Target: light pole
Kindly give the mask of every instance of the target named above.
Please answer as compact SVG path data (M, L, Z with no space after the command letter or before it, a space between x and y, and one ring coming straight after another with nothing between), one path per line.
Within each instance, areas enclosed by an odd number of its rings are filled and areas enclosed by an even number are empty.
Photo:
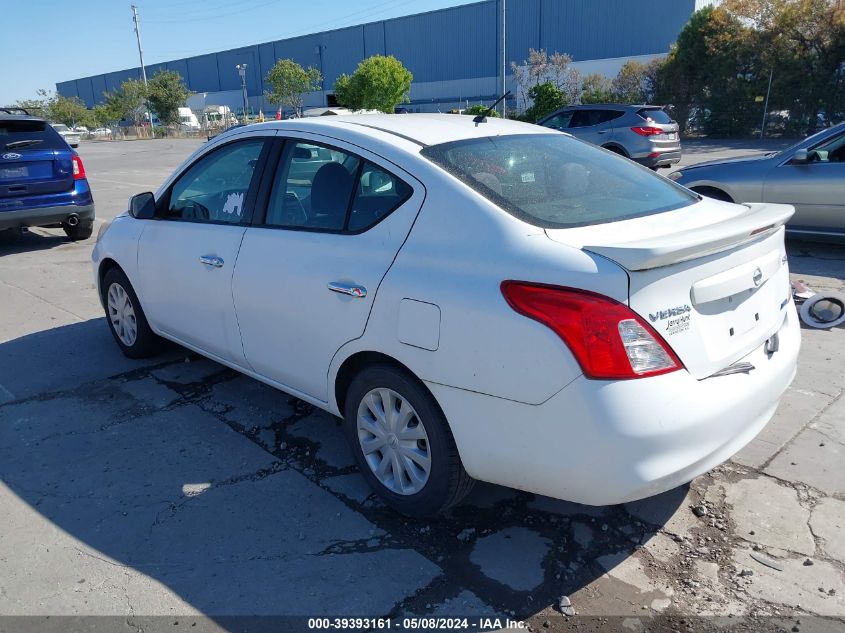
M246 74L247 64L237 64L236 68L240 76L241 80L243 103L243 117L244 123L247 123L247 111L248 103L246 81Z

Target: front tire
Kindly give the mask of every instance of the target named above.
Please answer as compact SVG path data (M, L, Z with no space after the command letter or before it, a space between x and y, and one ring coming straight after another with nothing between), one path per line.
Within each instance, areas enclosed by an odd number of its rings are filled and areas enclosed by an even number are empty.
M413 517L428 517L436 515L459 502L471 489L474 482L464 469L446 419L435 400L420 382L407 372L390 365L374 365L363 370L352 381L347 391L344 414L345 431L361 473L375 492L389 505L402 514Z
M146 358L158 353L162 341L150 328L140 303L125 273L118 268L111 268L104 276L101 286L108 325L118 345L125 356L135 359Z

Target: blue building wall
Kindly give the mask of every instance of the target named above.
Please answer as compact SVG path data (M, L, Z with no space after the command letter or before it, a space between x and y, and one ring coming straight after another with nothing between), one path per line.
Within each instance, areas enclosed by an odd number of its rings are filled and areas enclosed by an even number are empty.
M501 76L500 0L486 0L481 2L198 56L149 65L146 70L148 78L164 68L181 73L190 90L197 93L240 90L240 80L235 65L247 63L247 90L250 97L260 97L266 89L263 79L278 59L291 58L304 66L314 66L322 70L326 89L330 89L339 74L352 72L363 58L376 54L394 55L414 74L414 82L439 82ZM524 61L530 48L569 54L576 61L665 53L695 9L695 0L507 0L507 63ZM57 83L56 88L60 95L79 97L89 108L102 101L104 92L114 90L126 79L140 77L140 67Z

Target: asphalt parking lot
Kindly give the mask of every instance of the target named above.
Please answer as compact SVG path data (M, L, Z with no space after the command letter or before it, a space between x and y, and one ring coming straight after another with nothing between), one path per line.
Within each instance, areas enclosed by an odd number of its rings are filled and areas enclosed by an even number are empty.
M278 391L175 347L152 361L131 361L120 355L103 319L89 266L93 240L71 244L60 230L35 229L24 235L0 233L0 614L13 616L114 615L113 630L136 630L146 616L168 616L166 623L228 628L228 616L489 616L524 621L534 630L598 630L611 617L616 630L727 630L733 624L750 631L845 630L845 332L804 329L799 373L767 428L730 462L684 486L654 498L621 506L587 507L482 484L448 516L436 521L415 521L396 515L375 499L357 473L338 420ZM201 143L188 140L83 143L80 148L102 221L124 211L129 194L153 189ZM791 275L819 291L845 286L845 249L839 246L789 242ZM687 144L684 164L778 147L778 143L697 143Z

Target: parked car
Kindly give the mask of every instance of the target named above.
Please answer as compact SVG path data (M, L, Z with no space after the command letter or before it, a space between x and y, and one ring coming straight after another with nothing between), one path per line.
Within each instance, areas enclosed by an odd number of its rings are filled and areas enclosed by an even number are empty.
M71 148L78 148L81 138L81 134L72 130L66 125L62 124L52 123L51 125Z
M156 192L134 195L128 212L102 228L93 252L93 271L113 338L130 358L152 355L163 336L340 417L364 478L393 508L410 515L431 515L459 501L477 479L587 504L614 504L653 495L687 481L729 458L764 428L795 373L800 331L790 288L782 227L793 211L788 205L731 205L701 197L622 158L564 134L513 121L430 114L319 117L257 124L227 131L200 147Z
M705 196L730 202L763 202L786 203L794 205L796 212L786 227L789 234L808 237L837 238L845 237L845 122L811 136L780 152L703 163L683 168L670 174L669 178Z
M112 130L106 127L101 127L93 130L90 134L95 138L103 138L111 136Z
M18 110L0 108L0 230L34 226L63 228L68 237L74 240L86 239L92 235L95 211L93 199L81 158L68 145L59 133L43 119L22 113Z
M87 135L90 133L88 128L85 126L73 126L72 131L76 132L82 135Z
M538 122L542 126L563 131L631 159L650 168L669 167L680 161L682 152L677 123L659 106L645 105L591 104L564 107Z

